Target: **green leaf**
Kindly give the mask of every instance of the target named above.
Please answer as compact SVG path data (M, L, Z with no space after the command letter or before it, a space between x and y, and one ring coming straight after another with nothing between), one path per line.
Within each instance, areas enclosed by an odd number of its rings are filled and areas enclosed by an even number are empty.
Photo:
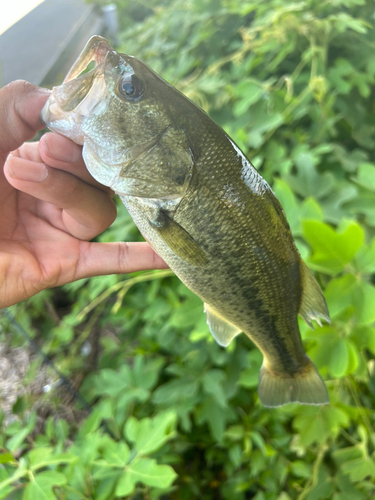
M136 480L133 476L126 471L120 478L118 481L115 492L116 497L124 497L129 495L133 492L135 488Z
M325 291L325 296L330 314L331 318L335 318L341 314L349 307L353 307L353 293L356 289L358 285L358 282L355 276L351 274L347 274L343 276L330 281Z
M147 458L142 458L135 461L130 464L119 481L116 488L116 496L125 496L130 494L133 491L135 483L140 482L149 486L160 488L165 488L169 487L177 476L177 475L171 467L167 465L158 465L155 460Z
M340 465L341 465L348 461L358 459L362 457L363 457L363 450L362 450L360 445L356 445L354 446L348 447L335 450L332 454L332 456L339 466Z
M235 89L236 94L241 97L240 100L236 101L233 108L233 114L237 117L243 114L248 111L249 107L260 99L264 93L263 89L260 86L248 81L249 82L241 82Z
M200 319L203 314L203 304L201 300L195 295L190 292L188 296L181 306L175 309L170 318L169 324L178 328L185 327L183 328L194 326Z
M345 204L345 210L347 214L352 215L364 215L366 224L370 225L371 227L375 227L375 194L369 190L359 189L355 197L354 197Z
M359 324L369 324L375 321L375 287L366 282L361 281L353 292L353 299L355 307L355 313L357 320Z
M360 363L360 358L359 353L354 343L349 340L346 340L348 351L349 356L347 369L346 374L349 374L355 372L358 367Z
M340 430L341 427L347 427L350 422L348 415L341 409L330 405L329 405L318 408L311 407L302 407L293 422L293 426L298 430L301 444L304 446L308 446L314 442L321 443L325 442L330 437L336 436Z
M350 480L348 476L340 472L340 473L336 474L335 477L337 486L339 487L341 491L338 495L345 495L341 500L366 500L367 496L363 493L359 491L356 487Z
M313 255L310 260L313 267L317 269L332 275L335 275L344 270L345 265L351 261L362 244L364 237L363 229L356 222L349 222L345 230L341 233L334 231L331 227L324 223L317 221L304 221L302 224L304 237L312 247L314 251Z
M299 213L299 219L310 219L322 221L323 219L323 213L321 208L318 202L313 197L309 197L304 199L300 206Z
M105 405L106 409L110 410L109 401L106 402L103 402L98 406L94 409L84 422L80 429L80 434L83 435L90 434L94 432L98 429L102 422L104 418L109 418L107 412L103 411Z
M64 474L60 473L56 471L46 471L34 476L34 479L26 486L23 498L23 500L55 500L57 498L52 490L53 486L61 486L67 483L67 479Z
M130 368L128 365L124 364L119 370L105 369L101 369L99 378L96 384L96 394L105 394L115 396L121 393L130 386L132 385L132 376Z
M122 441L117 443L111 440L108 444L106 444L102 453L103 458L104 458L108 465L115 467L124 467L128 463L130 456L130 450L126 443Z
M164 364L163 358L158 358L146 361L145 357L141 355L137 355L134 360L133 372L134 384L137 387L148 390L152 389L155 385L158 379L159 373L161 369Z
M225 373L221 370L214 369L210 370L203 375L202 382L203 388L206 393L213 396L219 406L226 407L226 397L223 388L222 384L225 378Z
M291 468L292 472L295 476L305 478L309 478L311 475L311 466L301 460L297 460L293 462L292 461Z
M113 472L106 477L96 482L95 491L95 500L108 500L113 499L113 495L117 484L117 482L122 473L118 471Z
M70 453L54 453L53 448L49 447L41 447L33 449L29 452L28 457L31 469L36 470L40 468L48 465L52 465L62 463L71 463L77 460L79 458L75 455Z
M126 438L130 441L134 442L137 454L144 455L157 450L168 440L174 436L176 421L176 413L172 411L160 413L152 419L146 418L138 420L134 417L130 417L127 422L124 429Z
M375 328L368 326L358 326L352 330L350 338L359 350L368 349L375 355Z
M326 439L326 433L324 423L320 415L315 412L314 411L313 415L309 415L303 414L297 416L294 420L293 424L295 428L299 433L300 439L302 446L307 446L314 442L323 443Z
M323 368L328 367L331 361L331 355L334 351L334 347L338 340L336 331L331 327L325 326L319 330L319 332L314 332L308 331L307 338L312 339L316 342L308 351L309 356L310 356L319 369Z
M214 399L207 397L196 411L196 415L198 424L202 424L203 422L207 422L213 437L216 441L220 441L223 435L224 430L226 421L228 416L226 411L223 407L218 405Z
M23 443L26 438L33 430L36 424L36 413L32 412L30 415L29 420L26 426L20 431L10 438L7 442L7 447L10 452L14 451L18 449Z
M285 181L276 178L273 188L276 196L280 202L284 210L287 217L288 222L291 228L292 233L296 233L299 231L300 227L299 211L297 203L296 198L292 190Z
M349 361L349 354L347 344L344 339L337 339L336 343L333 346L333 351L331 354L329 366L329 370L332 376L337 378L341 378L346 372L348 367Z
M12 486L8 486L4 488L1 488L0 494L0 498L1 500L6 499L11 499L10 493L14 492L14 487Z
M349 184L346 182L336 180L335 187L329 195L319 201L323 211L325 221L335 224L339 224L344 217L346 217L352 213L347 207L352 203L356 203L358 200L358 189L353 184ZM374 195L370 193L372 197Z
M238 384L246 388L253 388L257 386L259 377L259 371L262 364L263 358L261 353L258 349L254 349L247 354L247 359L246 368L241 372Z
M375 272L375 238L372 238L370 245L368 246L364 244L359 250L355 256L355 264L358 271L365 273L370 273L370 274Z
M294 192L298 194L304 198L311 197L318 199L325 197L331 192L334 186L335 182L334 176L330 173L326 172L323 174L318 174L315 169L313 156L308 152L301 152L296 156L295 160L298 170L296 175L286 175L285 180Z
M359 458L361 459L356 459L345 462L342 466L342 471L349 475L349 476L352 481L361 481L368 476L375 478L375 465L374 461L370 458Z
M153 399L154 403L159 404L167 405L169 406L185 400L195 395L198 390L198 384L196 380L193 381L189 380L178 379L174 379L164 384L157 388L153 395Z
M316 500L331 499L335 488L332 478L328 478L318 484L306 497L306 500Z
M239 440L243 438L244 436L244 427L241 425L235 425L231 426L227 429L226 430L224 434L227 438L233 441Z
M352 178L355 182L367 189L375 193L375 166L370 163L362 163L359 167L357 172L357 176L354 178Z
M11 462L15 462L16 460L11 453L6 452L0 454L0 464L11 463Z

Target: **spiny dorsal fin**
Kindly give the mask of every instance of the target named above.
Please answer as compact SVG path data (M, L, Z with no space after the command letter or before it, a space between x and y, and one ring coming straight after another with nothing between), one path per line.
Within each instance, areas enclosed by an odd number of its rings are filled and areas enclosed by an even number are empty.
M228 346L232 339L242 331L237 327L222 317L207 304L205 302L204 306L204 310L206 313L207 319L207 323L209 327L210 331L218 344L225 347Z
M310 327L313 328L312 320L316 320L319 325L322 326L320 319L321 318L325 319L328 323L332 322L330 320L328 308L322 291L314 276L303 261L301 261L300 271L301 269L302 291L302 296L299 313L303 319L307 322Z

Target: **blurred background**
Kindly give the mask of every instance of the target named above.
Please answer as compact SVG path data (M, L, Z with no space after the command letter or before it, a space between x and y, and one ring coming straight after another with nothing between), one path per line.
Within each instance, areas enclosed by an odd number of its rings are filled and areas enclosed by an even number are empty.
M0 35L1 84L20 77L49 87L60 82L89 37L94 33L107 35L120 51L137 56L194 101L225 129L272 186L285 211L300 252L324 290L333 323L312 329L299 321L305 348L326 381L332 404L322 407L291 405L276 409L265 409L258 400L256 388L262 357L245 335L237 336L225 351L214 342L208 330L201 301L167 270L92 278L44 292L9 309L16 322L3 313L0 319L0 393L1 401L0 498L21 499L111 500L117 498L149 499L364 500L375 496L375 276L375 13L373 0L296 1L282 0L120 0L113 5L103 1L44 0ZM116 222L97 239L101 241L134 241L142 238L120 203ZM21 335L24 329L92 407L91 414Z
M96 12L92 5L88 5L84 0L17 0L1 8L0 33L0 85L2 86L16 79L24 79L37 85L48 87L63 79L69 68L90 36L101 33L104 28L104 18Z

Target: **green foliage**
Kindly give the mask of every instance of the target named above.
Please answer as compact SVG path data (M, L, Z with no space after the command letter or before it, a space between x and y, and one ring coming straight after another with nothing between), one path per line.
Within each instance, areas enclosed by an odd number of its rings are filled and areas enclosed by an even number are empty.
M229 133L273 187L284 208L301 253L323 287L333 323L311 330L301 320L300 327L307 353L317 365L328 386L331 404L322 408L295 405L267 410L259 404L256 391L261 355L245 336L238 336L225 351L209 335L201 301L167 271L161 271L95 278L65 286L63 306L51 290L13 308L19 322L35 337L64 374L85 374L80 390L93 407L93 413L80 423L56 410L38 431L34 397L27 393L20 397L14 410L18 419L5 426L1 437L0 470L0 498L17 499L111 500L117 498L143 498L257 500L362 500L375 496L375 438L374 423L375 387L375 230L375 127L374 120L375 40L373 4L370 0L299 1L275 0L169 0L138 3L121 0L121 50L136 55L206 110ZM132 240L140 237L122 206L115 224L99 238L103 241ZM1 332L3 340L11 328L2 317ZM83 349L88 342L95 347L95 359ZM38 367L32 364L25 382L30 383ZM59 403L45 399L48 408Z

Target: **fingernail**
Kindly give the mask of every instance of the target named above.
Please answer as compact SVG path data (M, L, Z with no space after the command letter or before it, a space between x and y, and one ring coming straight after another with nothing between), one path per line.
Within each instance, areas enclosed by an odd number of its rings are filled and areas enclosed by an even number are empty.
M44 142L47 151L48 157L58 160L71 163L78 161L81 157L81 148L76 144L70 140L66 138L59 135L50 133L45 135Z
M22 159L17 157L13 157L9 155L6 164L7 171L12 178L24 181L35 182L42 182L47 178L48 174L48 170L44 164Z

